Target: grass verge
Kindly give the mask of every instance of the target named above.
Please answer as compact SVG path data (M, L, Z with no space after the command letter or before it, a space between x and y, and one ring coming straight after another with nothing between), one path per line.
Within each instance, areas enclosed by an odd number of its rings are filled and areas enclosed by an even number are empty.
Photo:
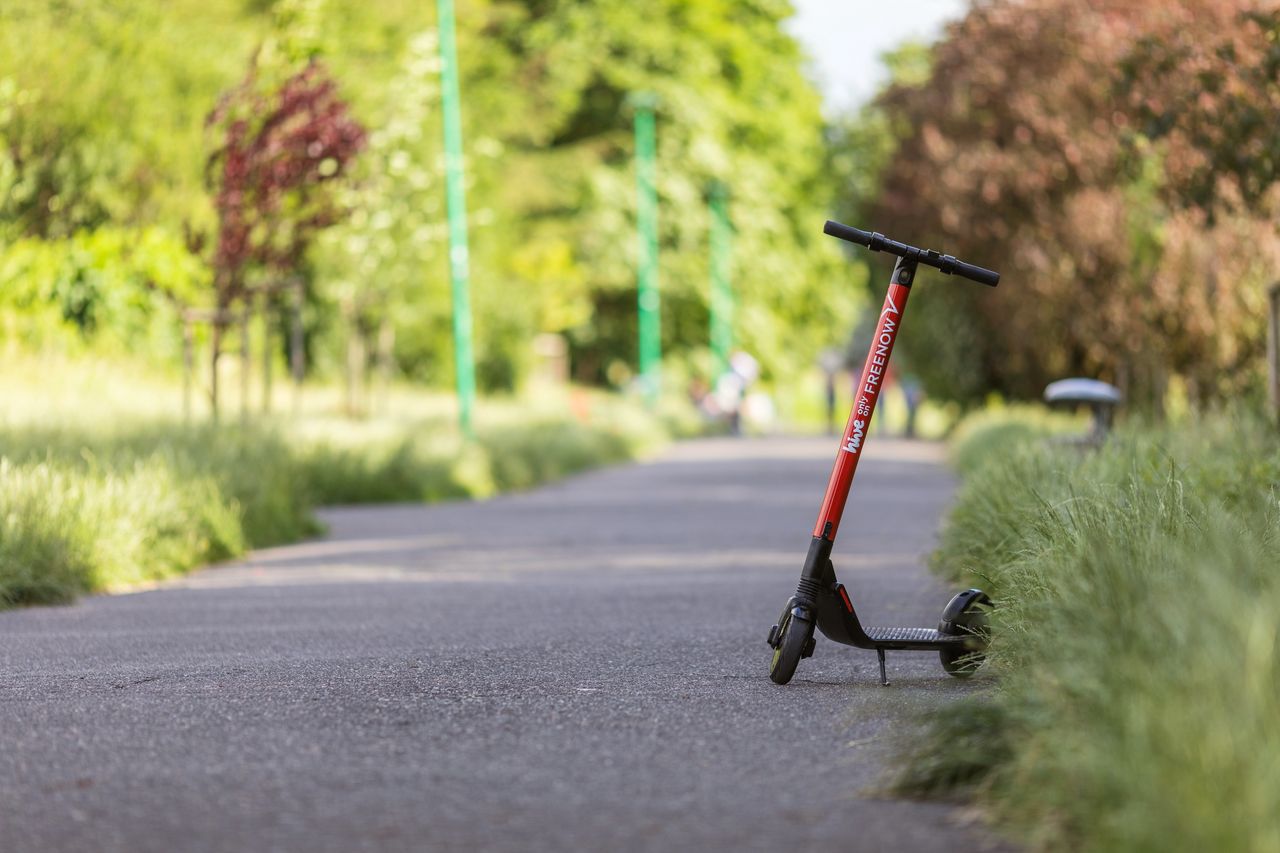
M83 593L137 586L243 553L247 548L293 541L319 531L311 511L316 505L477 498L528 487L591 467L631 459L673 436L695 433L701 426L681 409L655 415L624 399L577 391L573 416L562 400L488 402L481 408L476 437L465 441L453 425L451 413L429 401L424 412L362 424L328 416L223 426L190 426L152 413L136 418L116 409L77 408L74 420L65 411L26 417L18 406L0 426L0 606L66 602Z
M963 464L965 478L937 555L940 570L988 588L998 605L990 661L998 678L989 691L939 712L907 756L897 787L907 793L975 796L994 816L1036 846L1076 850L1280 850L1280 476L1280 438L1262 419L1219 414L1179 426L1137 426L1122 431L1097 452L1085 453L1028 436L1012 441L972 432Z

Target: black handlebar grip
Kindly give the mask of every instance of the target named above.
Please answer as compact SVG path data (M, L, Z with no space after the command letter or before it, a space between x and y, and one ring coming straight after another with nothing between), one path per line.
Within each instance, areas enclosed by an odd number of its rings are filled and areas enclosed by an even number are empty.
M944 273L960 276L991 287L997 286L1000 278L1000 273L960 261L952 255L940 255L936 252L923 250L894 241L877 232L868 232L829 219L824 226L825 234L867 247L874 251L883 251L937 268Z
M824 233L850 242L865 246L871 246L873 234L829 219L824 226Z
M982 284L993 287L998 285L1001 275L997 272L961 261L952 256L946 255L938 266L942 272L961 276Z

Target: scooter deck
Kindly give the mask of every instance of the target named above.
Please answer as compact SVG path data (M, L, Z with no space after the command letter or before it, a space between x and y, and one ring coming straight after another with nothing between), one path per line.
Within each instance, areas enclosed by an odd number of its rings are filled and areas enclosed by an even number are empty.
M964 644L965 637L961 635L946 635L934 629L913 627L883 627L865 626L864 631L867 636L878 648L891 649L910 649L914 648L935 649Z
M842 584L836 583L819 595L817 603L817 626L823 635L835 642L860 648L882 650L940 650L946 648L964 647L970 636L944 634L935 629L919 627L878 627L862 625Z

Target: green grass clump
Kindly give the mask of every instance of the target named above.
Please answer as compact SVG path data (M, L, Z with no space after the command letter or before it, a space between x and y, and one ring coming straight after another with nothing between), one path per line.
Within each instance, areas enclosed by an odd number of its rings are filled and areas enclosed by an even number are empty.
M207 477L182 477L171 468L155 460L137 463L119 471L86 470L62 463L48 461L22 465L0 460L0 606L63 602L87 591L135 585L171 576L199 564L240 553L246 542L235 505L223 498L216 482Z
M986 586L997 603L990 660L999 680L984 697L949 708L907 763L899 784L906 791L934 794L968 788L1035 844L1074 850L1280 850L1280 472L1280 436L1259 418L1219 415L1177 427L1131 427L1092 453L1037 441L972 460L937 558L941 570Z
M991 456L1010 452L1024 445L1036 443L1053 437L1073 434L1082 435L1087 431L1087 421L1083 418L1047 409L1039 405L1015 404L980 410L967 417L957 425L950 438L949 454L953 465L962 473L967 473L978 467Z
M8 427L0 429L0 606L65 602L84 592L130 587L176 575L202 564L239 555L246 547L291 541L317 531L301 465L282 438L268 431L154 423L130 428Z
M108 406L90 417L91 401L79 418L16 406L0 429L0 607L69 601L81 593L137 586L243 553L246 548L294 541L319 531L312 512L315 505L478 498L529 487L594 466L632 459L673 435L700 428L681 410L654 416L632 401L584 392L574 416L561 399L486 402L475 438L463 440L448 409L429 396L406 400L422 409L370 422L318 416L245 425L188 425L148 413L137 416ZM13 401L38 400L35 396L18 394Z
M50 461L67 476L118 484L121 478L142 484L138 471L166 472L170 483L201 487L236 515L244 541L258 546L292 541L318 530L312 518L305 472L295 447L278 432L265 428L203 425L191 426L165 421L125 422L115 424L47 427L30 425L0 427L0 456L19 467Z
M443 436L421 435L355 448L326 442L300 450L299 457L308 493L319 504L340 504L480 498L507 491L524 489L592 467L632 459L638 447L625 435L568 421L542 421L523 426L492 427L480 430L470 443L449 432Z

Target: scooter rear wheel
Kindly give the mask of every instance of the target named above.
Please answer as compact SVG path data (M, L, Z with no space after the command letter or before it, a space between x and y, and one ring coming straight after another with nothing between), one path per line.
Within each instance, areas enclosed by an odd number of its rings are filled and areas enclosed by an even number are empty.
M790 681L813 636L814 627L810 622L795 619L789 612L783 619L778 628L779 634L769 670L770 679L777 684L784 685Z
M968 678L976 672L985 660L985 655L982 651L969 650L963 649L944 649L939 652L941 663L946 672L956 678Z

